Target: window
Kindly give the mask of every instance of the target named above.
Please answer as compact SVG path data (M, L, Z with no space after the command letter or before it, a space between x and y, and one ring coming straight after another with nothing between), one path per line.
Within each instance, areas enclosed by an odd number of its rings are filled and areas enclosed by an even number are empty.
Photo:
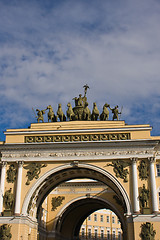
M117 224L120 224L120 220L118 218L117 220Z
M107 230L107 240L110 240L110 232L111 231Z
M121 240L121 232L118 232L118 240Z
M103 215L100 216L100 221L103 222Z
M94 221L97 221L97 214L94 214Z
M91 229L88 229L88 237L90 240L91 236Z
M99 237L98 236L98 231L99 230L95 229L95 238Z
M107 216L107 223L111 222L109 220L109 216Z
M159 198L159 209L160 207L160 189L158 194Z
M88 218L89 222L91 219L91 215L89 215Z
M85 235L85 228L82 228L82 237L86 236Z
M112 223L115 223L115 217L112 217Z
M112 239L115 240L115 231L113 229L113 234Z
M104 231L105 230L101 229L101 239L105 238L104 237Z
M160 164L156 164L157 174L157 176L160 176Z

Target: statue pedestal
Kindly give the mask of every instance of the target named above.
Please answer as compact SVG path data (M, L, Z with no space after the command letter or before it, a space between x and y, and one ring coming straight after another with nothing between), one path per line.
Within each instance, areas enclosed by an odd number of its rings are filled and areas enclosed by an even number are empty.
M145 207L143 208L142 209L142 214L151 214L150 209L151 208Z
M9 217L7 216L12 216L12 211L9 209L5 210L4 209L3 216Z

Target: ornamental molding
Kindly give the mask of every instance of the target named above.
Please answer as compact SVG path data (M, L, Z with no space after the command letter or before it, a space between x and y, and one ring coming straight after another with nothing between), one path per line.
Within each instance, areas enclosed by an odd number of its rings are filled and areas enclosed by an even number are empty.
M46 152L42 151L42 152L14 153L3 153L2 157L3 161L11 161L9 162L16 161L20 161L20 159L23 159L23 161L30 160L34 159L34 161L37 160L41 161L48 160L63 158L68 158L66 159L73 158L85 158L83 157L95 159L100 158L104 159L111 158L117 158L115 157L122 158L131 158L132 155L134 159L134 157L137 158L149 158L152 156L153 156L154 151L152 150L145 150L139 151L133 150L119 151L121 150L113 151L109 150L107 151L63 151L65 152L60 151L56 151L52 152L48 151Z
M127 140L131 139L130 133L109 133L107 134L90 134L72 135L55 135L47 136L49 135L43 136L25 136L24 138L25 143L32 143L57 142L84 142L93 141L97 141L122 140Z
M30 217L26 216L14 216L14 219L13 216L9 216L11 217L7 216L7 217L4 216L0 218L0 224L10 224L12 220L12 224L17 224L21 223L22 224L26 224L28 226L34 228L32 229L37 229L38 224L36 220L34 222Z
M148 160L150 163L155 163L156 161L155 157L149 157Z
M133 222L160 222L160 214L158 214L153 217L154 216L150 214L148 215L141 214L137 215L133 215Z
M1 167L5 167L6 169L7 163L8 162L4 161L2 162L1 163Z

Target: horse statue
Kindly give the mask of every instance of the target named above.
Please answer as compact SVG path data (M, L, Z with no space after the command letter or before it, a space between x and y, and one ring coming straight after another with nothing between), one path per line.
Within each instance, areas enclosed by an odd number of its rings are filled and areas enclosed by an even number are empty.
M67 117L70 121L73 120L74 120L75 115L73 111L71 103L68 103L67 106L68 108L66 113Z
M91 113L88 107L88 103L86 102L84 107L83 114L83 120L91 120Z
M49 110L48 115L48 122L51 121L52 122L56 122L57 120L57 118L54 113L53 109L51 105L49 105L48 107L47 105L47 110Z
M104 121L109 119L109 112L108 107L110 107L109 103L108 105L106 102L103 107L103 111L100 116L100 120Z
M58 117L60 121L66 121L66 117L63 112L61 105L62 104L58 104L57 117L57 119Z
M99 111L95 102L93 104L93 108L91 118L93 121L97 121L97 120L99 116Z

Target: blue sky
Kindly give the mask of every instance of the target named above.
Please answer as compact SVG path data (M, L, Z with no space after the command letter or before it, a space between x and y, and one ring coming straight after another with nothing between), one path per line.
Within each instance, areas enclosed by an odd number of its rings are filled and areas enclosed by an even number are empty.
M123 111L121 119L125 120L127 124L150 124L153 128L152 135L160 135L159 123L160 111L160 0L154 0L70 0L0 0L0 115L0 140L4 140L3 130L10 128L24 128L29 126L33 122L37 122L31 108L45 109L50 103L56 113L58 103L62 103L63 110L65 113L67 103L70 102L74 105L72 98L83 92L83 85L87 83L90 87L88 94L89 109L92 110L92 103L96 102L101 113L105 101L113 107L116 105L123 106Z

